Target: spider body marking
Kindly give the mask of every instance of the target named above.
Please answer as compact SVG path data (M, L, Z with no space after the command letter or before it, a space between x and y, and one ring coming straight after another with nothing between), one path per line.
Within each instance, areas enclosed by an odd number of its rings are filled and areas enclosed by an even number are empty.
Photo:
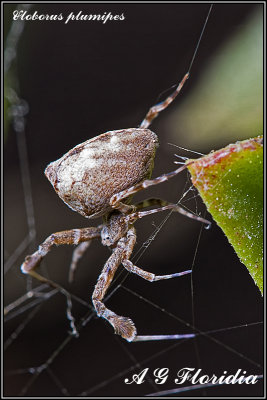
M84 142L78 145L54 162L50 163L45 170L45 174L51 183L58 195L69 207L78 212L87 218L94 218L105 215L112 210L110 200L113 195L122 191L150 177L153 169L155 153L158 146L158 136L148 129L129 129L110 131Z

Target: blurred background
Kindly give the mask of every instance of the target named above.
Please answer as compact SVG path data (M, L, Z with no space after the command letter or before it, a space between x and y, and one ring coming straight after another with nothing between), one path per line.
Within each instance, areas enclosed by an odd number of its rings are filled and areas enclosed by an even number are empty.
M209 8L208 4L33 4L27 12L53 15L61 13L65 19L70 13L124 15L125 20L101 22L97 21L38 21L12 22L13 11L19 6L4 4L4 34L7 41L4 114L5 118L4 155L5 259L7 263L4 292L6 305L12 304L31 288L30 283L20 272L20 263L52 232L93 225L99 221L88 221L68 208L57 196L42 172L48 163L60 157L75 145L106 131L139 126L149 107L167 95L187 71ZM41 308L24 309L24 303L17 306L6 316L5 395L54 396L85 394L103 396L135 396L153 393L158 389L149 382L142 385L125 385L123 371L132 368L135 373L142 369L137 364L147 359L142 368L169 367L173 376L182 367L202 368L204 373L222 375L225 370L233 373L240 368L250 374L259 374L262 354L262 326L258 324L229 330L225 329L262 321L262 301L260 293L221 231L214 223L208 232L196 222L173 213L154 240L138 260L137 265L157 274L175 273L194 265L193 276L150 284L135 276L129 276L119 285L127 274L123 271L113 288L117 289L107 302L109 308L134 320L140 334L190 333L194 327L204 332L221 329L220 333L212 334L217 342L203 335L194 341L129 344L114 335L110 326L100 319L93 319L82 329L80 337L59 350L68 334L69 324L66 318L66 302L64 296L57 294L41 304ZM195 154L174 147L168 143L202 153L207 153L235 141L262 134L262 46L263 4L216 4L213 9L188 81L176 101L153 122L151 129L158 134L160 143L155 163L154 177L174 169L175 154L196 159ZM44 262L42 272L88 303L97 278L110 252L98 242L94 242L80 263L74 283L70 286L67 279L72 247L55 248ZM154 196L177 202L190 185L186 173L172 180L138 195L137 200ZM227 385L191 392L187 395L262 395L260 383L256 385ZM163 220L163 215L156 215L137 222L138 242L136 250L145 244ZM32 382L29 369L43 364L56 349L58 355L49 367ZM190 192L193 199L183 203L194 212L206 212L196 193ZM77 321L87 312L85 307L74 301L73 312ZM9 34L11 27L19 39L15 47ZM160 390L174 387L171 380ZM14 122L26 122L22 127ZM168 311L161 312L156 305ZM179 318L192 326L187 326Z

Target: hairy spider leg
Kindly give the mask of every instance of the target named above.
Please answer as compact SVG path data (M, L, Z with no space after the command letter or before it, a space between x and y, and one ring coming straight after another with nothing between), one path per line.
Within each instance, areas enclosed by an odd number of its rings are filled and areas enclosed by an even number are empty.
M140 128L146 128L150 126L152 122L158 115L158 114L169 106L180 92L184 85L186 81L189 77L191 69L193 64L200 45L201 40L205 30L213 5L214 4L211 4L203 26L200 35L193 55L190 63L188 71L183 78L176 88L174 92L163 101L151 107L145 117L140 126Z
M102 301L109 287L120 264L124 266L126 270L139 276L142 278L151 282L178 277L190 273L190 270L179 273L164 275L156 275L150 272L144 270L136 266L129 260L136 242L136 232L134 227L132 225L126 235L118 241L117 245L113 250L113 252L104 266L96 285L92 296L92 300L98 316L104 318L113 326L115 333L121 336L129 342L136 340L138 337L136 328L133 322L130 318L117 315L106 307Z
M189 163L187 164L182 166L175 170L165 174L163 174L156 178L149 180L145 180L131 187L113 195L110 200L110 203L111 207L117 209L123 213L124 213L124 208L125 204L120 201L148 187L159 184L166 181L175 176L184 170L188 167Z
M131 213L128 217L129 220L134 220L142 218L145 216L155 213L167 210L172 210L188 217L189 218L196 220L203 223L207 224L208 228L211 224L211 222L199 216L194 214L187 211L177 204L171 203L167 201L157 198L150 198L135 204L135 209L138 210L151 206L158 205L162 207L146 211L138 211Z
M138 192L151 186L159 184L166 181L175 176L187 168L190 163L186 163L188 164L182 166L175 170L165 174L160 175L160 176L150 180L145 180L135 185L116 194L111 197L110 202L111 207L118 210L124 214L128 211L125 207L125 204L121 201L124 199ZM190 218L206 223L209 227L211 222L188 212L181 207L177 205L172 205L171 208L180 213ZM132 212L135 212L136 206L130 206L126 205L128 207L132 207ZM156 198L155 202L159 204L159 200ZM141 203L137 206L140 210L141 206ZM191 161L192 164L195 161ZM170 209L169 207L164 209Z
M133 322L130 318L119 316L112 311L107 308L102 301L109 287L120 264L131 255L132 249L129 244L130 242L129 237L132 233L127 232L126 236L123 237L118 241L116 246L113 250L112 254L107 261L104 266L96 284L92 297L92 301L98 316L105 319L113 326L115 333L121 336L128 341L132 341L136 336L136 330L135 326Z
M67 245L77 244L88 241L94 238L100 238L103 225L99 225L98 227L92 227L79 229L75 229L58 232L52 234L41 244L36 252L26 257L24 262L21 267L22 272L34 276L33 271L40 263L42 260L48 253L51 249L53 245L60 245L69 244Z
M165 275L156 275L150 272L144 270L134 265L133 264L129 259L132 253L134 246L136 242L136 231L134 227L131 227L128 232L127 235L129 238L127 245L128 249L127 259L122 260L122 264L125 268L128 271L132 273L136 274L142 278L151 282L177 277L193 272L190 270L184 271L180 273L177 273Z
M57 289L66 297L67 301L67 311L66 309L67 317L70 322L71 332L73 336L78 336L78 333L76 329L74 317L73 317L71 312L72 308L72 303L70 294L60 285L41 275L34 270L51 249L53 245L62 245L66 244L70 245L72 244L76 245L88 241L90 242L93 238L99 238L101 235L102 224L97 227L92 227L79 229L75 229L53 233L41 244L36 252L26 257L24 262L21 267L21 271L26 274L28 274L36 279L53 287Z
M154 119L158 116L158 114L169 106L180 92L182 89L186 81L189 77L189 72L187 72L180 83L178 85L174 92L163 101L151 107L145 117L145 118L140 125L140 128L148 128L151 124Z

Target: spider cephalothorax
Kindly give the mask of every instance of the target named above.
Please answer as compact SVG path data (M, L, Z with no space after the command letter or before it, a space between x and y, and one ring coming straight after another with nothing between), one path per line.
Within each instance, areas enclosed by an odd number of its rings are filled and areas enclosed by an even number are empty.
M127 219L120 213L114 212L109 215L106 223L103 227L101 231L101 239L102 243L104 246L113 247L118 241L118 240L126 234L129 228L129 223Z

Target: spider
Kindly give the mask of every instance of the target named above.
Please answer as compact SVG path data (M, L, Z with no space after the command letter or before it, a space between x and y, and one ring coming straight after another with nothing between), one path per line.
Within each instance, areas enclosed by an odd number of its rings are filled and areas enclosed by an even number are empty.
M210 226L210 222L202 217L189 213L181 207L161 199L153 198L145 200L136 204L131 204L132 198L135 193L168 180L186 169L188 165L184 165L170 172L151 179L158 139L157 135L148 128L159 113L168 107L180 92L187 80L212 8L211 4L188 70L185 75L172 94L163 101L150 108L139 128L133 128L111 131L107 132L78 145L54 162L50 163L45 170L45 174L54 188L59 197L72 209L87 218L103 217L103 223L95 227L68 230L51 234L39 247L35 253L26 257L21 267L22 272L58 288L69 297L65 290L36 272L36 268L54 245L72 244L77 246L73 253L69 274L69 281L73 280L74 272L80 259L88 247L92 239L96 238L101 239L103 245L108 247L113 251L104 266L93 291L92 300L97 315L105 319L113 326L115 333L130 342L138 340L146 340L143 336L137 335L136 328L131 318L120 316L106 307L103 300L108 289L120 264L128 271L133 273L150 282L177 277L190 273L192 270L166 275L156 275L133 264L130 259L136 240L136 231L133 225L137 220L151 214L167 210L173 210ZM147 211L143 208L158 206Z
M78 262L88 247L92 239L99 238L104 246L108 246L113 252L105 264L96 284L92 297L94 307L98 316L107 320L113 326L114 331L129 342L136 340L137 332L133 321L129 318L118 315L104 306L103 299L120 264L128 271L134 273L150 282L177 277L191 272L191 270L167 275L158 275L148 272L133 264L130 259L136 240L135 221L148 215L167 210L172 210L209 225L209 221L188 212L179 206L160 199L150 198L132 206L131 202L132 196L139 191L168 180L178 174L187 167L186 165L156 178L150 179L153 167L155 154L158 143L157 135L147 128L155 117L171 103L181 90L190 73L187 73L174 92L163 102L151 107L139 128L133 128L111 131L107 132L78 145L54 162L50 163L45 170L45 174L62 200L72 209L87 218L103 217L103 224L93 227L63 231L51 234L39 247L37 251L31 255L27 256L21 267L22 272L30 275L42 281L52 283L38 274L35 269L53 246L66 244L77 245L73 253L69 276L71 282ZM143 209L152 206L159 207L144 211Z

